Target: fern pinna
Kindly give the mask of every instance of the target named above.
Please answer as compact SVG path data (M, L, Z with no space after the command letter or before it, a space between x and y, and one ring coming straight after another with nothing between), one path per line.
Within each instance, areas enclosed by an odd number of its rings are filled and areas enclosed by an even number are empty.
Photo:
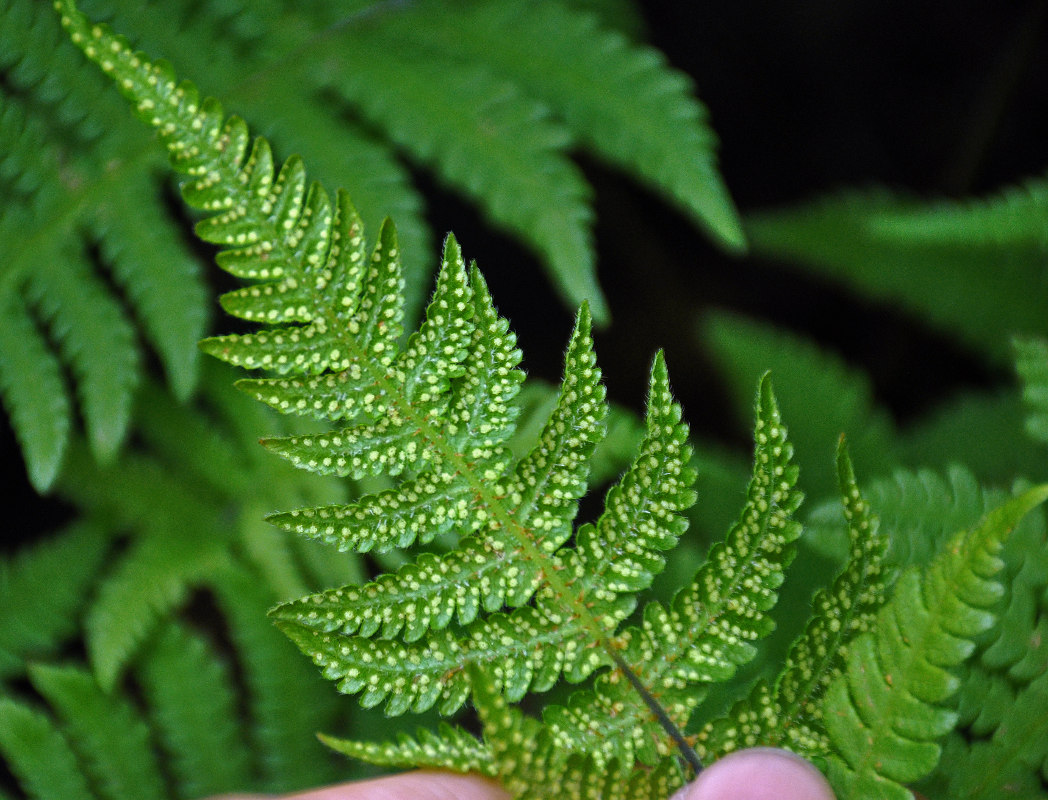
M947 550L926 576L907 572L895 597L882 607L881 545L842 448L838 471L851 533L852 562L839 580L817 599L817 616L794 647L781 675L693 736L681 737L711 684L730 679L774 625L769 616L802 528L792 517L801 500L792 450L767 378L757 390L754 469L741 516L690 582L668 603L637 605L687 526L683 513L694 501L687 433L660 354L651 368L644 440L593 524L573 525L607 409L584 304L568 346L558 400L531 452L515 460L504 443L514 430L520 354L476 267L467 268L455 239L448 236L436 287L420 327L401 345L402 283L396 232L387 221L369 252L357 214L343 191L332 197L318 184L307 184L301 159L292 157L277 171L269 145L187 83L177 84L168 65L152 63L104 26L90 24L68 0L56 5L74 41L106 72L159 134L184 182L185 201L210 215L196 226L199 236L221 246L219 265L252 285L222 297L233 315L270 326L259 332L204 340L204 350L230 363L275 374L239 382L240 389L285 413L314 416L338 426L332 431L264 440L266 447L307 470L357 479L380 475L397 480L351 504L294 510L269 517L278 527L349 550L418 548L413 561L362 586L349 585L283 604L271 612L278 626L345 692L392 715L436 708L449 715L471 700L485 728L480 738L451 725L386 744L325 739L333 748L379 764L439 767L496 776L516 797L663 798L693 775L692 745L713 757L737 747L774 742L823 760L843 797L878 797L930 771L953 713L940 705L953 690L948 668L961 662L973 636L992 623L994 552L1014 522L1048 495L1048 488L1029 490ZM548 690L561 679L588 685L536 719L515 706L527 693ZM930 649L912 654L904 644L918 636ZM907 620L901 609L925 610Z

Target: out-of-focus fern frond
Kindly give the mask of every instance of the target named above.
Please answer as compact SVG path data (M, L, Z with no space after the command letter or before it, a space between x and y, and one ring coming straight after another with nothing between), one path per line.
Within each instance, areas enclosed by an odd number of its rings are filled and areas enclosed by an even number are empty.
M80 522L0 563L0 679L24 676L25 664L49 656L58 651L63 643L76 632L78 618L89 596L89 588L96 577L110 548L110 542L101 526Z
M752 214L746 219L746 230L755 252L783 261L846 285L869 297L898 303L939 330L1000 363L1010 361L1009 343L1014 332L1048 334L1048 319L1043 312L1048 302L1048 284L1045 280L1043 232L1040 238L1026 234L1011 236L1005 230L1002 239L967 231L959 209L954 235L925 239L913 233L915 227L899 225L901 219L931 214L926 203L883 190L863 192L852 191L781 209Z
M700 341L711 348L722 375L726 378L740 416L746 413L748 390L756 376L769 368L775 377L776 391L786 417L797 422L791 424L791 434L801 463L805 464L805 491L818 498L834 496L838 479L826 454L832 452L841 434L847 435L851 452L870 474L876 474L892 463L894 424L888 414L876 405L869 380L861 371L845 364L843 360L802 337L757 321L715 312L700 324Z
M51 7L32 0L6 0L0 8L0 195L5 211L0 217L0 299L4 320L0 337L0 395L20 443L31 483L40 491L50 488L59 472L78 409L93 455L102 462L110 462L128 432L134 389L141 380L144 342L158 355L173 391L184 399L195 386L196 356L192 343L202 335L207 314L198 265L183 236L176 233L168 214L157 209L163 198L151 171L159 163L141 132L129 126L67 44Z

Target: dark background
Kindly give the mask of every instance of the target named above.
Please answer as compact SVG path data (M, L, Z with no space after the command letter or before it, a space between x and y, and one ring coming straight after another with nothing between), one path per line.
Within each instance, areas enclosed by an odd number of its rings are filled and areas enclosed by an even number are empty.
M691 75L720 137L722 172L741 212L795 202L842 187L884 184L930 196L980 193L1042 173L1048 161L1048 46L1046 2L930 2L813 0L790 2L645 2L646 38L666 53L671 64ZM708 307L735 309L813 336L871 374L878 399L903 423L960 386L984 386L1006 379L891 306L863 301L834 286L809 279L783 265L752 257L732 258L718 251L675 210L608 167L585 159L581 164L595 187L600 278L612 309L613 325L597 337L598 352L612 399L640 409L651 356L665 347L674 385L696 432L746 450L745 431L725 423L727 399L694 332L694 320ZM529 372L556 381L572 315L551 293L530 256L512 241L489 231L473 209L419 177L430 198L431 220L438 235L454 228L468 255L484 268L498 306L518 333ZM0 424L0 451L9 470L4 495L33 518L36 531L50 526L63 512L50 501L38 500L26 482L12 434Z

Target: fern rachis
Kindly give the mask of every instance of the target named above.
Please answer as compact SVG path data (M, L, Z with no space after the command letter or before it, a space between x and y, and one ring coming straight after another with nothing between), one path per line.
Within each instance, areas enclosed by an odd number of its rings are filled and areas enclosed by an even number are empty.
M520 798L561 791L570 797L643 798L664 795L688 778L647 699L653 699L676 727L684 727L710 684L729 679L773 626L769 616L801 529L791 516L801 501L792 453L767 379L758 390L754 469L741 518L672 603L648 602L636 626L624 624L686 526L682 513L694 500L687 434L660 354L650 374L646 435L632 464L609 494L597 523L572 527L606 409L584 305L576 318L557 403L532 452L514 461L503 444L515 426L511 403L520 382L519 353L476 268L467 270L456 241L449 237L434 294L420 328L399 349L401 285L395 231L387 223L369 255L356 215L343 192L332 198L317 184L307 188L301 160L290 158L277 173L266 141L249 142L246 126L152 63L62 0L57 5L76 42L113 77L147 122L158 129L177 170L189 176L182 192L188 203L213 215L198 225L198 234L227 248L218 263L237 276L260 282L224 297L224 306L239 317L275 325L259 333L208 339L203 348L228 362L279 374L240 383L247 392L285 412L314 415L343 426L331 432L266 440L268 448L311 471L357 478L383 474L400 480L349 505L297 510L272 517L279 526L344 547L376 549L427 544L439 534L456 533L458 543L445 553L420 553L415 561L362 587L345 586L275 608L277 623L346 693L359 693L364 706L382 703L390 715L438 706L448 714L472 698L486 727L482 740L456 730L380 746L330 740L337 749L387 764L418 763L496 775ZM854 689L882 641L861 631L870 616L866 608L838 639L847 660L812 659L831 637L815 623L776 688L790 721L803 721L806 731L788 742L806 755L828 756L843 789L897 785L923 770L948 713L935 705L946 698L941 688L915 699L878 687L927 723L918 730L887 731L893 723L862 705ZM971 638L993 618L984 611L994 567L990 554L1016 519L1045 498L1044 488L1023 494L941 559L926 581L909 572L899 603L933 590L945 609L918 619L929 637ZM879 573L868 564L870 527L843 452L839 471L847 508L860 518L852 534L860 578L878 586ZM529 691L548 690L561 676L572 682L595 678L562 707L549 708L540 722L510 705ZM864 760L855 743L866 725L888 742L910 737L899 764ZM956 664L966 647L955 643L948 657L899 662L912 686L922 672ZM821 621L849 608L848 576L819 610ZM817 665L818 679L791 671L798 661ZM886 629L897 609L889 603L878 618Z

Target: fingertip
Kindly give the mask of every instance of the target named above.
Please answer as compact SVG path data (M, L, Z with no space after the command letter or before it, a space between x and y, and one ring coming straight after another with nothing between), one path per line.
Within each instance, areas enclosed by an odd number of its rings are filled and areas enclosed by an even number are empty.
M691 784L676 795L673 800L835 800L835 796L825 777L810 763L790 751L773 748L753 748L730 754L712 764Z

